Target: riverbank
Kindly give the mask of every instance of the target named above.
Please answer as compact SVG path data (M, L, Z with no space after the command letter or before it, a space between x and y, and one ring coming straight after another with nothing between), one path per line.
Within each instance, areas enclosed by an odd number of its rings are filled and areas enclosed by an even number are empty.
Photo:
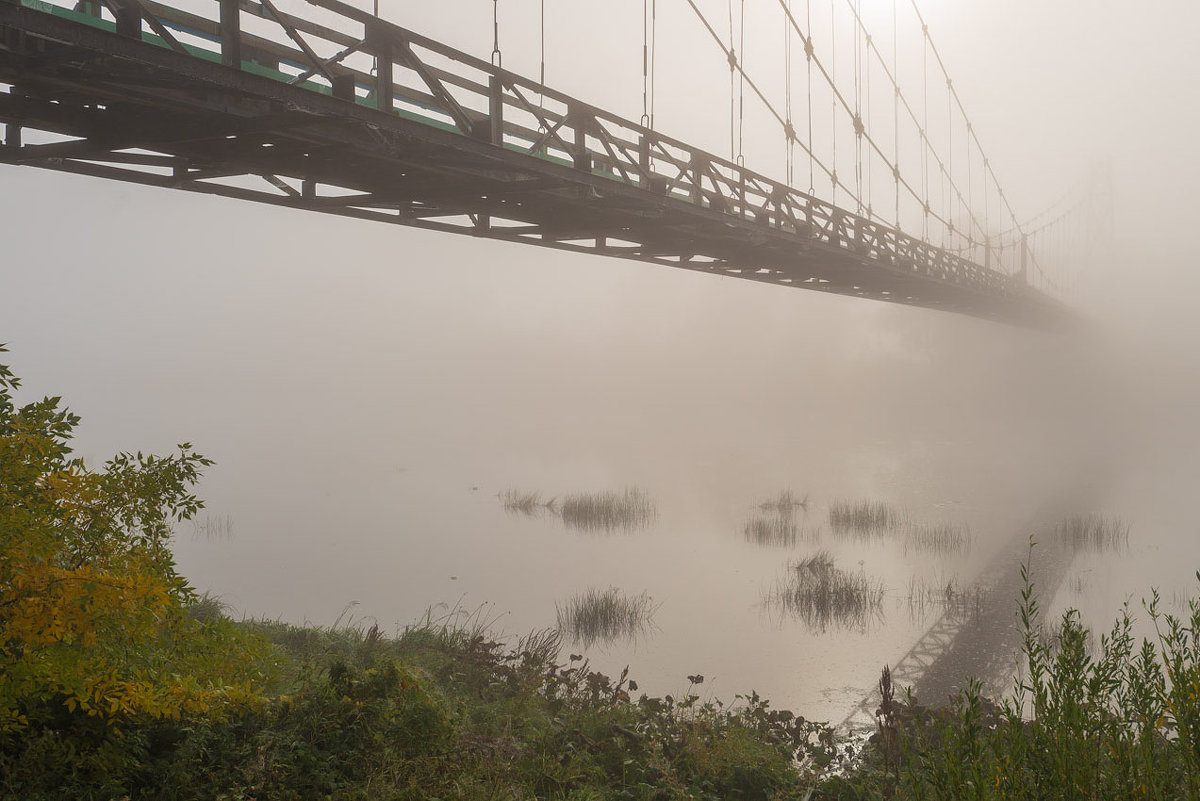
M236 715L133 721L88 740L75 726L27 730L4 750L4 793L11 798L246 799L472 799L545 798L772 799L803 798L832 756L832 737L822 726L771 706L753 693L729 706L705 697L702 675L689 676L689 690L680 697L652 698L639 694L636 680L624 674L612 678L590 669L587 659L561 650L559 634L545 630L508 643L498 642L478 616L455 616L411 625L394 636L385 636L375 627L314 628L259 621L237 624L250 636L268 641L275 655L268 701ZM210 618L219 613L211 600L192 607L192 615ZM42 756L75 752L70 765L48 764Z
M974 682L951 707L930 711L884 681L878 729L867 746L854 754L826 725L774 707L753 692L727 705L706 695L703 675L687 676L688 690L679 697L648 698L629 675L607 676L591 669L586 658L563 650L560 636L553 629L500 643L477 613L425 619L388 637L375 626L303 627L252 620L233 624L273 655L266 699L235 714L132 719L120 727L88 726L79 714L26 730L3 748L4 796L25 799L166 799L170 801L278 799L848 799L1196 798L1200 792L1200 707L1195 699L1200 682L1200 606L1193 604L1191 620L1160 619L1167 633L1159 647L1136 645L1120 620L1094 660L1088 656L1087 632L1068 614L1051 639L1039 638L1038 610L1030 594L1021 612L1027 620L1025 648L1032 668L1025 697L999 703L982 698ZM187 610L200 624L228 624L215 601L202 599Z

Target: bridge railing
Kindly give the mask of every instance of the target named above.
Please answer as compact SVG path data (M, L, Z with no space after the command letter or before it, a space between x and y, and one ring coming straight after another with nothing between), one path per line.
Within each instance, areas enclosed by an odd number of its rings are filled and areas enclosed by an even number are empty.
M322 22L282 11L273 0L202 0L209 13L196 13L150 0L82 0L70 8L38 0L20 0L21 4L86 21L167 47L405 118L651 194L667 202L691 203L752 225L760 225L795 236L799 248L817 241L870 264L994 292L1021 290L1022 282L874 220L857 215L725 159L382 19L337 0L309 0ZM588 232L563 231L562 240L588 237ZM773 265L732 265L745 271L768 269Z

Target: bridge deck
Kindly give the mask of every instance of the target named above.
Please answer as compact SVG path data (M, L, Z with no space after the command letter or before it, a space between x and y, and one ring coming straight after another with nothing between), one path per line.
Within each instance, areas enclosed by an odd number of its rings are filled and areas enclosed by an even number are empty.
M734 164L333 0L311 0L328 26L281 12L271 0L217 0L206 17L145 0L85 0L70 8L36 0L0 0L0 82L12 88L0 96L0 120L8 124L0 161L438 230L631 259L777 284L946 310L1041 327L1069 318L1060 304L1014 278L837 207Z

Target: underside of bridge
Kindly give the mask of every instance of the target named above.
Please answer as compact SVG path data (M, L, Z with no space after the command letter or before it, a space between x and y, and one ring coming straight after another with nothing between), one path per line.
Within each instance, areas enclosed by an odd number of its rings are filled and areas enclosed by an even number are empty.
M317 0L358 30L328 28L280 13L270 2L223 0L220 19L205 18L143 0L105 0L106 9L84 4L71 9L30 0L0 0L1 119L6 125L0 163L23 165L481 237L629 259L777 284L957 312L1025 325L1054 326L1070 319L1065 307L1005 273L980 266L626 121L329 0ZM367 73L313 54L302 34L375 59L379 68ZM238 19L250 15L280 24L294 45L244 33ZM136 231L137 220L117 220L114 225ZM460 75L445 64L463 65Z

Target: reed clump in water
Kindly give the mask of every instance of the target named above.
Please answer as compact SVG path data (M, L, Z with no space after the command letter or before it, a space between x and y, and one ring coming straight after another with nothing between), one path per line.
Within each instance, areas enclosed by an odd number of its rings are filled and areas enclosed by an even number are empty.
M1112 551L1128 549L1130 525L1120 518L1092 513L1087 515L1074 515L1061 522L1058 526L1058 533L1061 540L1070 550Z
M768 601L788 613L798 617L811 627L825 632L831 625L864 629L874 620L882 616L882 604L885 588L882 582L868 577L864 572L853 573L837 568L829 552L822 550L807 558L789 563L785 576L776 586Z
M570 636L573 640L587 647L599 642L610 642L621 639L634 638L648 630L658 606L646 592L630 596L614 586L606 589L589 588L583 592L573 596L563 605L556 604L557 627L559 631Z
M905 552L911 549L919 552L943 555L956 555L968 553L972 544L972 536L969 528L946 523L914 524L908 527L905 543Z
M658 518L657 507L647 493L637 488L628 488L620 492L584 493L571 494L564 497L558 509L558 514L565 525L585 531L633 530L646 527Z
M862 536L877 535L896 528L902 523L902 517L898 511L886 503L878 501L861 501L857 502L838 500L831 505L829 511L829 523L835 533Z

